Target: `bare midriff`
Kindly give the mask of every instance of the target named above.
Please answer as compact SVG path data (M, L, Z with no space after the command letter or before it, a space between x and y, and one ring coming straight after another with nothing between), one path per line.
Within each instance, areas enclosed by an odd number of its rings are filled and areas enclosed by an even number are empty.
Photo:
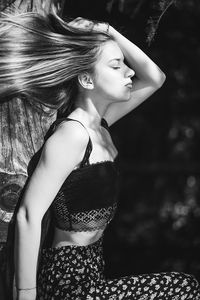
M52 247L59 247L72 245L81 246L86 246L95 242L101 237L104 231L104 229L100 229L92 231L83 232L83 231L78 232L74 231L68 231L62 230L56 227L55 229L54 238L53 240Z

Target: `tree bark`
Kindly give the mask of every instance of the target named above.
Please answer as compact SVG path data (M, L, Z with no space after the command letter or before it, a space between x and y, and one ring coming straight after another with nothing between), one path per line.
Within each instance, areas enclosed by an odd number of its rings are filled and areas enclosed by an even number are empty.
M2 11L6 9L19 12L19 11L23 12L28 11L32 11L41 12L41 9L47 13L50 13L52 9L53 5L56 8L57 12L57 13L61 15L63 10L65 1L63 0L2 0L0 3L0 11Z
M29 162L32 157L41 147L43 143L45 134L56 117L56 110L41 108L31 105L31 103L25 100L19 98L15 98L0 105L0 245L4 244L6 240L6 228L10 221L18 199L21 189L22 189L27 178L27 167ZM4 225L2 227L1 225L3 221Z
M27 167L32 157L41 147L44 141L44 137L50 126L56 118L56 110L50 109L39 104L34 106L30 101L18 98L15 98L10 101L0 104L0 296L1 300L7 300L5 295L3 279L4 277L4 262L5 248L9 224L12 217L21 192L27 179ZM57 9L60 13L63 7L64 1L41 0L19 0L13 1L9 0L5 0L0 2L0 10L2 11L6 9L8 10L24 11L36 11L40 12L41 6L48 14L51 10L51 6L53 2L56 3Z

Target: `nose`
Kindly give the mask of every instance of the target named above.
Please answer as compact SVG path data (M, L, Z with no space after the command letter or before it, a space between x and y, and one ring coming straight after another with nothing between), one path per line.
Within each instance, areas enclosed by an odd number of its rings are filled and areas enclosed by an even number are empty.
M127 77L131 78L135 75L135 71L127 66L127 73L126 71Z

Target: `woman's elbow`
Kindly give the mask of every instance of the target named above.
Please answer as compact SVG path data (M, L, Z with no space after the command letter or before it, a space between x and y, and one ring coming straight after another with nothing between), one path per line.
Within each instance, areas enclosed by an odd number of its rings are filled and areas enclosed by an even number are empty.
M164 72L160 71L159 77L157 79L155 83L155 85L156 89L157 89L161 88L164 83L166 79L166 76Z
M26 208L24 207L20 207L18 211L16 216L16 220L17 224L19 227L23 227L41 223L39 216L36 216L32 213Z
M27 210L24 208L19 208L18 212L17 213L16 218L17 224L26 223L28 221L27 214Z

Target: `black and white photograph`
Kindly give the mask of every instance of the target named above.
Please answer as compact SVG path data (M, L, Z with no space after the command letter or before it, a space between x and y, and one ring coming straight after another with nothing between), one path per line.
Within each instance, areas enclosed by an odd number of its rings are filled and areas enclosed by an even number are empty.
M0 300L200 300L200 68L200 0L0 0Z

